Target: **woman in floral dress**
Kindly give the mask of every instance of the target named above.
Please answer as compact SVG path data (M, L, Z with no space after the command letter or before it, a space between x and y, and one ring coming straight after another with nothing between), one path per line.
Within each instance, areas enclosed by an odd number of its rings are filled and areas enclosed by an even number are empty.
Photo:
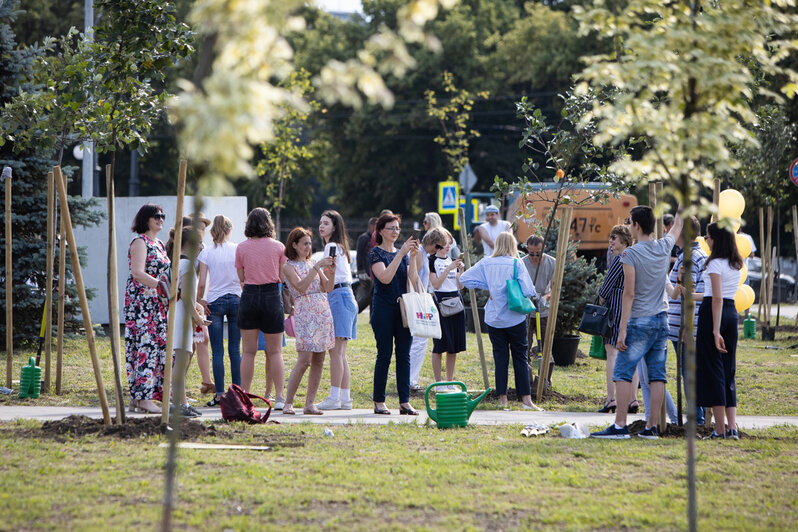
M305 414L320 415L324 413L313 404L321 380L325 351L334 348L335 342L332 315L326 293L331 291L335 273L329 276L325 275L324 268L333 266L333 258L327 257L317 262L311 261L312 245L312 234L307 229L297 227L290 232L285 247L285 254L288 259L282 266L283 274L294 301L293 314L298 360L290 375L283 415L295 415L292 403L298 387L306 371L310 366L310 372L304 410Z
M144 204L136 215L131 229L136 235L130 245L128 257L130 272L127 282L125 296L125 344L126 366L131 398L130 410L159 414L161 409L152 401L162 400L167 329L168 285L170 278L170 263L163 242L156 238L163 227L165 215L160 205Z

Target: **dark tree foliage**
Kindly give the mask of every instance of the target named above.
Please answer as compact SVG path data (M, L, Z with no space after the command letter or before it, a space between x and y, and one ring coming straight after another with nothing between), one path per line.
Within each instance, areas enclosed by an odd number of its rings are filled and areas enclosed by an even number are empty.
M385 80L397 99L392 110L369 105L357 110L335 105L316 115L314 134L326 138L331 148L325 165L329 183L329 201L347 216L368 216L386 207L409 216L437 208L437 183L447 176L447 160L433 138L439 134L439 125L427 115L424 94L427 89L443 95L442 71L452 72L455 86L473 92L490 91L490 98L476 102L468 126L481 134L470 143L469 160L479 179L474 191L488 191L494 176L515 177L525 158L517 148L524 124L515 117L515 102L525 95L548 115L558 116L562 101L556 95L568 89L571 74L579 69L578 56L599 45L589 39L576 39L572 20L542 3L507 0L462 0L454 9L443 12L429 27L442 43L443 51L439 54L415 45L408 48L417 65L402 78L388 76ZM316 74L329 59L348 60L381 23L394 27L400 2L393 0L367 0L362 3L366 17L343 21L320 11L308 15L308 30L292 37L297 64ZM545 23L551 16L556 23Z
M42 43L43 39L48 36L56 37L65 35L71 26L82 30L84 22L84 0L19 0L19 11L13 25L20 45L30 46L36 43Z
M39 333L45 296L46 277L47 207L47 175L52 169L52 153L39 154L34 150L16 152L13 140L7 140L0 148L0 168L9 166L13 169L12 190L13 291L14 343L19 344L36 341ZM22 89L28 88L26 78L33 60L33 51L17 46L15 34L11 27L18 2L14 0L0 3L0 105L4 105ZM70 197L70 208L73 224L84 226L101 222L101 215L91 209L93 202L77 197ZM74 285L69 284L65 308L66 318L65 328L74 328L80 325L75 316L80 309ZM6 252L5 231L5 202L0 207L0 246L4 257ZM0 321L0 332L5 346L5 281L0 286L0 298L3 302L3 315ZM67 278L72 280L70 260L67 253ZM0 266L0 278L6 279L4 260ZM58 260L56 248L56 266Z

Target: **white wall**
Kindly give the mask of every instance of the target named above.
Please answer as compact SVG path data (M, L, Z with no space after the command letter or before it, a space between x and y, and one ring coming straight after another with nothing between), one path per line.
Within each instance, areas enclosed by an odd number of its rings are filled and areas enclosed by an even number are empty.
M119 310L120 322L124 323L124 300L125 286L129 275L128 256L129 245L134 235L130 229L134 218L140 207L146 203L153 203L161 205L166 216L163 230L158 236L165 244L168 239L168 230L175 225L176 196L153 196L151 197L124 197L116 198L116 228ZM83 269L84 282L87 288L96 288L96 295L90 302L90 310L92 322L105 324L109 322L107 287L107 221L93 228L75 228L75 237L78 247L85 247L88 255L87 265ZM203 212L211 221L216 214L223 214L232 220L233 226L231 241L240 242L244 240L243 232L247 213L247 197L205 197ZM193 197L186 197L182 208L184 216L193 212ZM98 209L107 214L107 198L97 198L99 202ZM213 244L209 233L207 230L204 241L206 246Z

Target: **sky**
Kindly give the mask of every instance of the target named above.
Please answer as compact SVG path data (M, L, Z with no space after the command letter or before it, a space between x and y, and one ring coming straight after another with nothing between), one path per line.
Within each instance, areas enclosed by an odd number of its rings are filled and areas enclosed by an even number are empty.
M358 12L362 13L362 9L360 0L315 0L316 4L327 11L348 12Z

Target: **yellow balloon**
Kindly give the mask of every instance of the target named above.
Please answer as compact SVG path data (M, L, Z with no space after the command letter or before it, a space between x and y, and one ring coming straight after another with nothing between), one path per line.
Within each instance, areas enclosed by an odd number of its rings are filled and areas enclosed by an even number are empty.
M752 287L749 285L742 284L740 288L744 291L747 297L745 309L744 310L749 308L753 305L755 298L755 293Z
M736 242L738 250L742 258L745 258L749 256L752 250L752 244L750 240L746 237L740 234L735 234Z
M710 250L708 245L704 237L700 236L696 238L696 239L701 249L708 255L710 254Z
M747 296L741 285L736 293L734 299L737 312L740 313L744 312L747 307L748 309L747 302Z
M753 289L748 285L741 285L735 295L735 306L738 312L739 313L743 312L749 308L750 308L754 301L755 297Z
M741 193L733 189L728 189L721 192L719 196L719 218L740 218L745 208L745 200Z
M741 285L743 285L748 275L748 271L747 266L743 265L740 271L741 271L741 275L739 283Z

